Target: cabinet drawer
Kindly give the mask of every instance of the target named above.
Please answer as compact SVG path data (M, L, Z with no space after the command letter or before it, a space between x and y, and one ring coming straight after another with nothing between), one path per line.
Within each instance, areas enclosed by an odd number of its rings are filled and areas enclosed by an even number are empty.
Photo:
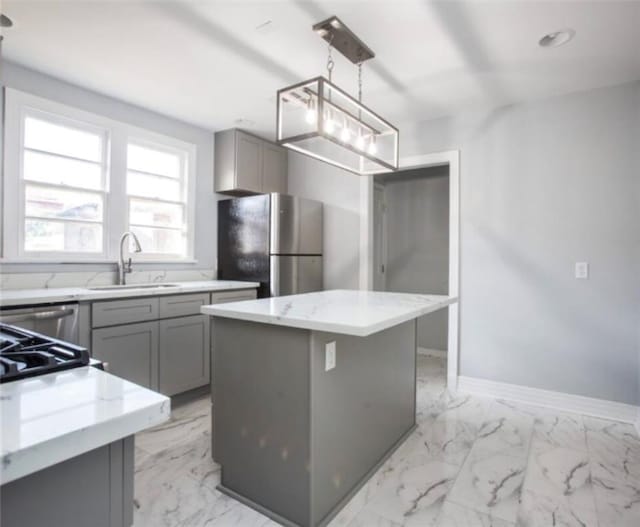
M143 321L154 320L158 318L159 306L158 298L149 297L133 299L97 302L92 304L92 327L102 327Z
M249 290L243 290L220 292L213 292L211 295L211 304L224 303L255 299L257 295L256 289L251 289Z
M163 297L159 298L159 314L160 318L167 318L191 315L200 315L200 307L209 303L209 293L198 293L196 294L188 294Z

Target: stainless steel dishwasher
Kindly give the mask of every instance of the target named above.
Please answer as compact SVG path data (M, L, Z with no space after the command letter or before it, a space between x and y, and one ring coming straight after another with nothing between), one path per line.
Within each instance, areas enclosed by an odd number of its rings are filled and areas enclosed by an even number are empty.
M73 304L54 305L31 307L10 308L0 310L0 322L16 326L25 329L34 331L64 341L77 344L79 336L78 325L78 303Z

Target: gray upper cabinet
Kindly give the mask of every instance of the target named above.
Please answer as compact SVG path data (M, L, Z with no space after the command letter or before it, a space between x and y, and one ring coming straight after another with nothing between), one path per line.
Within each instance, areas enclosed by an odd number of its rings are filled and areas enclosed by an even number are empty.
M215 134L215 191L235 195L245 195L274 192L287 193L287 154L285 149L272 143L237 129L230 129Z
M274 192L283 193L287 193L287 171L288 167L287 158L287 153L284 148L268 143L263 143L262 152L262 192L267 193Z

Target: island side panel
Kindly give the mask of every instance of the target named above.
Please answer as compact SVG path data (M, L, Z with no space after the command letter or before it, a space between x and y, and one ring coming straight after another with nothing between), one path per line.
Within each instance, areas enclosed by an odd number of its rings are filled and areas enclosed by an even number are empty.
M319 332L312 332L311 368L312 462L312 525L325 525L337 511L335 506L351 496L368 478L372 470L388 457L415 426L416 338L416 324L413 320L366 337L358 337ZM325 345L332 341L336 342L336 367L325 372Z
M131 436L98 448L3 485L0 489L0 526L5 527L129 527L133 524L134 438Z
M309 526L310 507L309 444L310 427L309 412L309 381L310 331L273 325L213 317L213 422L214 458L222 467L221 488L279 515L298 525Z

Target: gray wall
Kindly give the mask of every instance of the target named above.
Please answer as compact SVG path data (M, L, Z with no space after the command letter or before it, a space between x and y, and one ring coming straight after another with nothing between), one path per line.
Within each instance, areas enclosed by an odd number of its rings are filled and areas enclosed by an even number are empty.
M7 86L143 128L195 144L197 148L195 236L195 254L196 264L135 264L138 270L148 268L187 269L213 269L216 264L216 196L213 192L213 152L214 140L211 132L79 87L7 61L2 61L2 86ZM3 264L2 272L44 272L92 270L112 270L113 264Z
M415 171L401 172L390 177L378 179L385 184L386 221L387 225L387 262L386 287L388 291L444 294L448 292L449 208L449 167L434 167ZM430 349L447 350L447 310L442 310L420 318L418 322L418 346Z
M401 157L450 150L460 150L461 182L461 282L460 371L462 375L636 404L640 402L640 237L639 82L552 98L408 126L401 126ZM326 253L351 261L348 275L356 266L359 223L353 217L360 201L351 175L340 178L339 171L312 161L293 161L289 187L309 197L337 202L347 219L327 232ZM591 274L589 281L573 278L575 261L589 261ZM340 273L332 273L328 286L346 286L337 279ZM348 281L356 286L355 276Z
M638 107L640 83L636 83L568 95L461 117L429 122L404 135L403 155L459 149L461 157L461 375L637 404L638 400L640 292L640 173L638 169ZM573 266L576 261L589 261L591 274L589 280L575 280Z
M358 176L297 153L289 152L288 193L299 196L324 202L324 244L323 248L324 282L325 289L357 289L359 285L359 266L360 220L359 201L360 185Z

